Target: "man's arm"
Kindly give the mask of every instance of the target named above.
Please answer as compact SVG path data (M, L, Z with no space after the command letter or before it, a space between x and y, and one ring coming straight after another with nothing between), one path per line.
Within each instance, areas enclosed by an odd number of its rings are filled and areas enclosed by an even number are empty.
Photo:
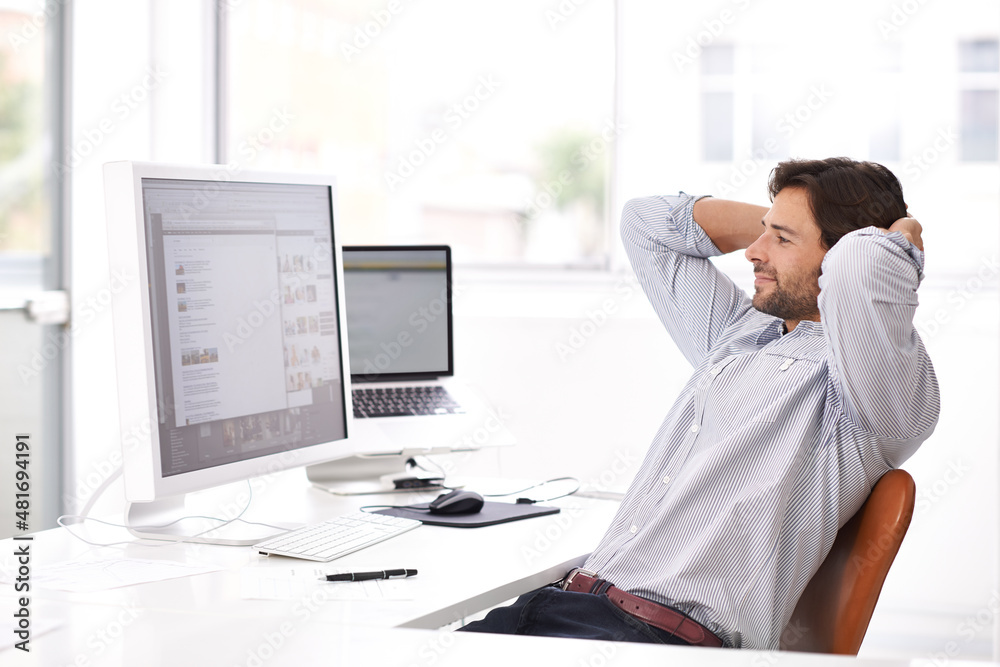
M922 279L923 255L919 224L910 217L895 222L888 230L871 227L851 232L836 243L823 260L820 284L819 308L831 355L831 372L841 391L844 412L853 423L882 440L882 457L894 468L903 463L932 432L937 421L940 404L939 389L934 370L922 341L912 323L917 303L917 288Z
M888 233L898 231L903 234L907 241L914 245L923 253L922 231L922 227L916 219L908 216L897 220L885 231Z
M724 254L748 248L762 233L761 221L769 209L766 207L733 201L710 198L697 200L693 210L695 220L702 228L720 251Z
M678 196L659 196L634 199L625 204L622 219L622 238L633 268L658 316L681 351L692 365L697 366L722 332L751 309L751 300L706 258L721 254L710 235L715 233L726 248L731 247L723 238L749 238L749 220L755 218L756 232L760 234L760 219L766 209L748 205L694 198L682 193ZM734 219L726 222L733 210L738 212ZM740 234L733 231L745 228Z

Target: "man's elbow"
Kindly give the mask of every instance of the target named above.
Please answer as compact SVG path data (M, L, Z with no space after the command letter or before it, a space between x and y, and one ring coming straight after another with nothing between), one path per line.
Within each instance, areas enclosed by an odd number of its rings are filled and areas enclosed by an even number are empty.
M619 231L623 240L628 241L630 236L634 231L642 226L642 217L640 213L642 198L634 198L627 201L624 205L622 211Z

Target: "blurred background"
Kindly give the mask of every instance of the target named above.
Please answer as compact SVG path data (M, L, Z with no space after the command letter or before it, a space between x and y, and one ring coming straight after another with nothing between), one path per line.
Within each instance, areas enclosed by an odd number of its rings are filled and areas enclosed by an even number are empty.
M1000 45L1000 6L994 1L845 0L837 3L731 0L689 3L642 0L509 0L503 3L390 0L0 0L0 310L0 423L4 440L29 432L35 445L34 529L53 527L56 515L81 508L118 465L119 444L110 304L116 284L108 273L101 164L117 159L220 164L235 178L243 170L331 172L338 176L340 226L344 243L449 243L458 265L456 365L503 414L520 444L443 461L457 472L537 478L576 474L594 488L622 491L690 369L661 330L625 262L616 230L621 206L630 197L686 191L767 204L767 175L782 158L842 155L884 163L900 178L911 212L925 225L926 273L915 323L932 355L942 387L943 409L937 432L905 466L917 481L918 499L913 524L886 584L861 656L998 660L998 377L1000 238ZM715 260L743 287L752 283L740 253ZM0 493L9 498L13 461L0 458ZM0 502L0 538L10 533L12 506ZM110 512L122 501L119 481L102 501Z

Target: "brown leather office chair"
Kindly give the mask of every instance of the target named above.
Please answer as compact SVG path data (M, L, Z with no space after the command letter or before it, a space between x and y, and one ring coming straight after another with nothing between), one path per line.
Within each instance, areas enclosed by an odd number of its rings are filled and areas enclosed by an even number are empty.
M915 503L915 483L906 471L896 469L888 472L876 483L869 497L851 520L840 530L829 554L805 589L782 636L781 649L787 650L856 655L860 648L886 576L909 526Z

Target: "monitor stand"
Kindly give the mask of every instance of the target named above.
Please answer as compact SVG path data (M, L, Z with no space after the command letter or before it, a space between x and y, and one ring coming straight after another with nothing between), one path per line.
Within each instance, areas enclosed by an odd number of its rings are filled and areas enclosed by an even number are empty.
M414 461L414 455L404 452L389 454L362 454L308 466L306 470L309 481L316 487L333 494L346 496L442 489L444 481L443 473L427 470Z
M175 496L148 502L127 502L125 521L129 532L137 538L167 541L198 543L231 546L250 546L300 526L275 523L271 526L266 526L235 521L222 526L223 522L192 515L185 507L185 496Z

